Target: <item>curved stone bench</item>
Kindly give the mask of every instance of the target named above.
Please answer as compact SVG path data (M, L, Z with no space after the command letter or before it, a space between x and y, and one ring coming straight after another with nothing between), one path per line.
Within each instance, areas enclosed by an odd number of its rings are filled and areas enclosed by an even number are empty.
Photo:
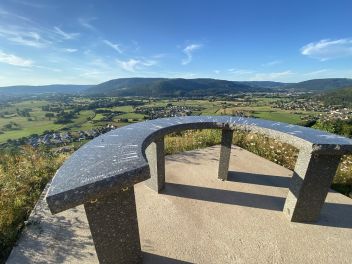
M259 133L292 145L300 150L283 211L290 221L305 222L313 222L317 220L342 154L352 153L352 140L347 138L313 129L277 122L249 118L222 116L193 116L184 117L166 118L137 123L114 130L96 138L83 146L70 157L60 168L53 179L46 197L47 202L52 213L57 213L84 203L84 205L98 257L101 263L135 263L141 261L141 252L135 203L133 185L144 180L147 185L156 191L160 191L163 187L165 182L164 143L164 135L190 129L222 128L222 136L218 177L223 180L227 179L228 167L232 140L233 130L238 129Z

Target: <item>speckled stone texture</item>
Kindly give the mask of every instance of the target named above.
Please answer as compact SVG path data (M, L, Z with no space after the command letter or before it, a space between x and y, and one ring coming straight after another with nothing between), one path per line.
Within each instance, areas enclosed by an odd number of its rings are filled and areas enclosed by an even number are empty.
M164 188L165 182L165 165L164 142L164 137L161 137L153 142L147 147L146 151L146 155L148 162L150 170L150 179L144 182L147 186L157 192L159 192Z
M226 116L191 116L185 117L166 118L132 124L109 132L96 138L83 146L70 157L57 172L48 191L46 199L52 213L57 213L87 202L109 192L114 192L150 178L149 166L145 156L145 150L154 140L172 132L182 131L188 129L219 128L241 129L260 133L287 143L301 149L307 149L318 154L326 153L339 155L352 152L352 140L344 137L309 128L258 119Z
M103 198L100 198L84 204L85 209L89 225L93 239L97 255L100 263L108 264L119 263L142 263L142 256L139 235L136 207L135 201L134 188L131 187Z
M316 222L319 218L320 212L325 200L340 161L341 156L331 155L324 155L314 154L302 150L299 153L293 175L290 184L288 196L287 196L283 212L289 217L290 221L297 222Z
M230 161L231 149L233 135L233 131L228 129L223 129L222 132L221 147L219 163L218 176L219 179L223 180L227 180L228 175L229 161Z
M111 131L96 138L83 146L70 157L58 170L47 193L46 199L51 213L58 213L81 204L85 205L88 219L99 259L103 263L135 263L139 261L141 255L139 243L138 227L133 190L135 184L151 178L152 188L159 191L164 183L164 165L161 139L167 134L190 129L199 129L214 128L223 129L223 137L220 166L220 178L224 179L226 176L230 153L229 144L230 136L228 131L237 129L256 132L292 145L298 148L301 152L296 171L286 203L285 212L289 214L292 221L313 221L317 219L333 176L341 155L352 152L352 140L339 136L308 128L277 122L248 118L224 116L190 116L159 119L151 121L137 123Z

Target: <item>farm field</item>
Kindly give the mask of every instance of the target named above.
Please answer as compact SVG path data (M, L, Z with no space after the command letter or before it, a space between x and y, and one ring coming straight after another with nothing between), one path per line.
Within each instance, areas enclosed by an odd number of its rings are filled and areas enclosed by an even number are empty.
M103 99L77 97L71 98L55 98L30 100L19 100L6 105L0 105L0 144L10 140L18 139L36 134L40 135L48 131L64 131L68 132L83 131L105 126L109 124L119 127L126 125L132 122L138 122L149 118L152 112L154 118L164 117L173 114L168 110L173 109L179 113L189 110L191 115L240 115L249 116L294 124L299 124L304 117L311 116L314 112L303 111L297 112L273 108L270 103L275 102L276 98L256 98L255 102L248 100L235 101L219 100L205 100L153 99L132 99L130 106L127 102L122 105L111 105L111 101L117 100L117 98L103 98L104 104L100 103L97 107L89 107ZM75 112L69 118L64 115L68 115L72 112ZM60 114L64 119L58 122Z

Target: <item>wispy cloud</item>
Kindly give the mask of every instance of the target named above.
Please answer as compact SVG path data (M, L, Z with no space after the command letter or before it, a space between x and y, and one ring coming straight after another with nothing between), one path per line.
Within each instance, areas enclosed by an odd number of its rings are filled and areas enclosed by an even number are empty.
M152 57L156 59L164 58L168 55L164 53L159 53L152 56Z
M145 67L148 67L153 66L157 64L157 61L153 60L149 60L133 59L129 59L125 61L120 60L116 60L116 61L121 68L126 71L130 72L134 72Z
M183 49L183 52L186 56L186 58L182 60L182 65L186 65L190 63L192 61L193 57L193 52L201 48L203 46L200 44L191 44L187 46Z
M54 72L62 72L62 69L45 66L37 65L34 67L37 68L47 70Z
M96 17L92 17L88 18L78 18L78 20L79 24L85 28L87 28L87 29L95 31L97 29L92 25L91 21L93 21L97 19Z
M104 43L119 53L122 54L123 52L121 48L121 45L116 43L116 44L111 42L108 40L103 40Z
M50 47L56 48L53 44L67 40L76 39L79 35L79 33L71 33L65 31L61 28L57 26L49 28L42 24L28 18L13 13L3 9L0 6L0 37L10 42L12 42L18 45L33 47L37 48Z
M290 70L286 70L288 71L277 72L263 73L256 73L252 78L251 76L250 80L255 81L272 81L287 80L284 78L287 78L295 74Z
M18 15L3 9L0 6L0 14L2 18L2 20L5 18L9 20L15 21L17 20L21 20L27 22L32 22L31 19L28 18L23 16Z
M218 75L219 73L220 75L220 70L214 70L214 73Z
M303 75L311 76L316 75L320 75L328 72L330 70L326 69L322 69L318 70L306 73Z
M29 30L30 31L24 31L26 30L18 27L10 27L6 28L0 25L0 37L2 37L8 40L17 44L22 45L40 48L46 46L52 42L46 39L45 39L37 32Z
M78 51L78 49L72 48L67 48L63 50L69 53L73 53Z
M55 33L56 33L62 37L63 39L68 40L77 38L80 34L78 33L69 33L64 31L58 27L54 27L54 29Z
M342 39L332 40L328 39L324 39L317 42L312 42L306 45L301 48L301 54L317 59L324 61L332 59L342 58L352 56L352 38L344 38Z
M11 65L25 67L29 67L33 66L33 61L31 60L22 58L13 54L6 53L0 50L0 62L3 63Z
M228 68L228 71L235 75L242 75L251 74L255 72L251 70L241 69L230 68L229 70Z
M270 61L266 63L262 64L262 66L267 67L274 66L282 63L282 61L280 60L272 60L274 61Z

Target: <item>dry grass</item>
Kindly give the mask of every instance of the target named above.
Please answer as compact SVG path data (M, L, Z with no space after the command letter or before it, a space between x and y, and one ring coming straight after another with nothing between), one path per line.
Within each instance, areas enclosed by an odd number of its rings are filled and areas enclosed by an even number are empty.
M243 131L235 131L233 141L234 144L291 170L293 170L297 159L298 150L290 145L269 138L265 136ZM206 130L200 130L186 131L182 133L168 135L165 139L165 146L167 155L188 150L197 149L219 144L221 140L221 130L216 130L208 129ZM333 182L332 188L341 193L352 198L352 155L347 155L343 157Z
M0 168L0 257L0 262L8 254L11 247L15 242L19 232L23 226L24 221L26 220L44 188L47 183L64 160L65 156L61 155L55 155L49 152L28 147L23 147L18 153L1 153Z

